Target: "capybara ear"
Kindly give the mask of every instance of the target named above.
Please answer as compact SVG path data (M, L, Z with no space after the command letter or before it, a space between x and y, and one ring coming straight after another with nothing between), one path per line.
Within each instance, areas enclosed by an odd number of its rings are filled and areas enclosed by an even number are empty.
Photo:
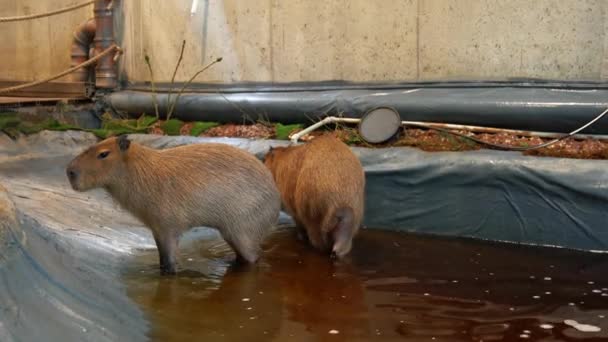
M128 138L126 134L122 134L124 135L119 135L117 138L117 143L119 147L120 151L126 151L129 147L131 142Z

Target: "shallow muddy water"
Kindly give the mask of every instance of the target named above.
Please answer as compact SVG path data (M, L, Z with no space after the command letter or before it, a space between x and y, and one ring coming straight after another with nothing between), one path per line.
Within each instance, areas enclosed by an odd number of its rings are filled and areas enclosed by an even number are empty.
M547 341L608 341L608 255L583 253L550 248L537 248L464 240L453 240L366 229L358 236L350 260L333 262L298 241L291 230L280 230L268 240L263 258L252 268L232 268L231 263L233 256L222 240L210 239L185 244L181 247L180 272L176 277L159 277L156 250L141 253L124 274L130 296L144 311L151 322L150 338L160 341L354 341L378 340L399 341Z

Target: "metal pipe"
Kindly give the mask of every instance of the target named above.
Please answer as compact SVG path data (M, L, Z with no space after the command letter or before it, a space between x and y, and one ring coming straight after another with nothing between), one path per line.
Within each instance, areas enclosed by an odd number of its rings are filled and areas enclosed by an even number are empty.
M96 0L94 4L94 10L96 26L96 30L94 39L95 53L100 53L115 43L114 39L113 24L113 11L112 0ZM113 55L109 55L99 60L95 69L96 88L112 89L117 87L117 75L115 59Z
M73 67L82 63L89 59L96 30L96 23L94 18L92 18L79 25L73 34L73 42L71 48L71 60L70 67ZM78 70L70 74L70 81L75 82L84 82L89 81L91 75L90 74L92 67L86 67Z
M279 122L284 124L301 123L308 125L330 116L342 116L357 119L372 108L387 106L395 109L401 115L401 120L466 125L504 129L544 132L566 133L592 119L598 113L608 107L608 90L597 89L592 91L509 88L438 88L396 89L379 92L374 89L355 89L316 91L277 91L268 88L260 89L253 86L238 92L224 92L219 89L205 93L193 93L188 90L182 95L175 107L174 117L187 121L241 122L245 119ZM126 90L109 93L105 99L116 110L136 115L155 113L151 92ZM581 133L587 134L608 134L608 120L604 118ZM169 106L168 92L158 91L156 95L161 117L165 114Z

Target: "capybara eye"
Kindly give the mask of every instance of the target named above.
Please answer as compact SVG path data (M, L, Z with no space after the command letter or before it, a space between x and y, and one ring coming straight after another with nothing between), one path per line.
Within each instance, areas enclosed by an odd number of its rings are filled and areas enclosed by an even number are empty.
M100 153L99 154L97 158L100 159L104 159L108 156L110 152L109 151L105 151Z

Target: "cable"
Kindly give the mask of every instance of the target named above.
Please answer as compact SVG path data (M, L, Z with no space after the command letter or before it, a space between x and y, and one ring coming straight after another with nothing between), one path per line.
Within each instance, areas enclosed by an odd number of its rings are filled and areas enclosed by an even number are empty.
M90 5L94 3L94 1L87 1L87 2L75 5L61 9L49 12L37 14L21 16L7 17L0 17L0 22L9 22L22 21L36 19L55 15L71 11L80 8Z
M32 82L11 87L4 88L0 89L0 94L5 93L11 92L22 89L31 87L51 81L57 79L66 75L72 72L81 68L86 67L94 63L109 54L115 50L120 54L123 51L117 45L113 44L113 45L109 47L94 57L80 64L70 68L58 74L54 75L42 80Z
M440 128L422 124L407 124L411 126L424 128L431 129L454 135L473 141L480 144L492 147L503 150L520 151L525 151L543 148L554 144L560 141L573 136L574 135L583 130L602 118L608 113L608 109L607 109L590 121L584 125L569 133L559 138L554 139L548 142L537 145L524 147L506 146L508 145L495 144L488 142L460 133L447 129Z

